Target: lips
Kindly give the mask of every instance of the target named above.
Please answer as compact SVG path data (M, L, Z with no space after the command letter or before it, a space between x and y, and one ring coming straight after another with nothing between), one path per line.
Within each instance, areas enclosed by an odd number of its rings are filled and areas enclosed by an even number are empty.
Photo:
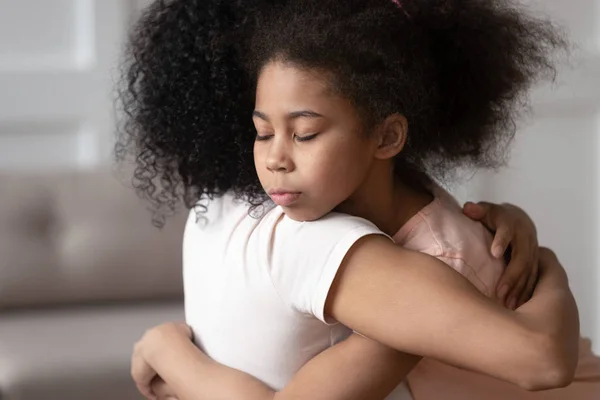
M297 201L301 194L300 192L296 192L280 190L274 190L269 192L270 197L276 205L285 207L290 205Z

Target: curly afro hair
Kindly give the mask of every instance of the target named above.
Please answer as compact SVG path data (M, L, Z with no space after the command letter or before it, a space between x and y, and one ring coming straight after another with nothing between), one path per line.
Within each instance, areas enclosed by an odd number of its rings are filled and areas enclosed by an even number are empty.
M241 58L242 38L248 36L261 7L268 6L269 0L175 0L171 1L156 1L147 8L133 29L126 50L119 90L119 105L125 117L120 125L115 149L117 161L134 161L133 185L139 195L150 202L155 224L161 226L165 220L182 202L190 209L203 198L221 195L232 190L240 197L259 205L265 198L253 165L252 149L255 133L251 118L254 101L254 89L242 68L243 64Z
M256 79L264 65L276 59L301 67L329 72L332 87L353 101L367 125L374 125L396 111L409 120L408 142L395 163L400 177L410 171L441 180L458 167L496 167L504 162L506 146L515 134L515 119L527 103L527 90L540 79L554 76L553 54L567 43L550 22L530 16L510 0L294 0L176 0L155 2L142 17L131 36L121 98L127 118L116 147L120 159L129 154L137 160L133 183L140 194L152 202L157 222L182 199L189 208L201 200L233 191L236 196L258 206L266 198L256 175L252 153L255 132L251 117Z

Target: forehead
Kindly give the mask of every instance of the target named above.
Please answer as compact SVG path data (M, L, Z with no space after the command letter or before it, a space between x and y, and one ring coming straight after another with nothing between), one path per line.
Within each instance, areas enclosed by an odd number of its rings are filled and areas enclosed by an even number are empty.
M257 84L256 101L279 99L279 101L289 97L293 97L308 100L328 99L330 101L337 97L332 90L330 83L330 78L326 73L305 68L300 68L292 64L278 61L268 63L261 71Z
M290 121L295 113L308 110L315 112L324 117L318 120L348 130L360 130L364 128L358 111L350 100L332 87L333 78L331 74L314 69L302 68L289 63L279 62L272 62L264 66L258 79L256 95L255 110L266 116L272 121ZM303 117L297 121L307 121Z

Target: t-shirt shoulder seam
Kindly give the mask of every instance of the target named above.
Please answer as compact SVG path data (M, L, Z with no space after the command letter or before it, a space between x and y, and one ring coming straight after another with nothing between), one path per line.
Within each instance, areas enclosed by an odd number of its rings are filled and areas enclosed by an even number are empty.
M427 224L429 229L431 230L428 224L426 223L425 218L426 215L419 211L417 214L419 218L413 222L408 230L402 233L402 237L399 239L401 240L408 236L420 225L424 223Z
M367 236L374 235L388 236L383 233L371 230L370 228L363 226L355 226L346 232L346 234L337 241L333 246L334 250L346 243L349 237L356 236L358 231L359 234L356 240L355 239L348 250L359 240ZM286 300L279 289L273 278L271 268L268 268L267 272L271 285L277 296L283 304L293 312L299 315L306 316L313 316L309 312L305 312L297 309L291 302ZM317 284L318 285L322 282L324 271L320 275ZM336 276L342 263L337 267L335 274ZM328 257L327 263L329 263L329 259Z
M438 252L440 256L441 255L445 254L444 248L440 241L438 240L438 236L435 231L431 226L427 218L428 216L427 214L420 212L419 213L420 217L421 216L423 223L425 223L428 229L438 248Z
M270 266L267 269L267 273L269 280L270 283L277 296L282 303L284 305L288 308L294 313L298 314L299 315L305 315L305 313L303 313L298 310L288 301L286 301L284 297L281 293L274 281L272 274L271 262L270 262L266 265ZM273 246L273 243L271 243L271 246Z
M327 278L328 285L327 292L324 299L318 299L323 300L323 304L319 304L319 307L324 307L332 285L346 256L352 247L360 240L368 236L377 235L391 238L383 232L374 230L369 227L360 225L362 226L356 226L347 231L345 235L339 239L333 247L333 250L327 260L327 265L329 265L331 259L336 257L338 253L338 249L347 247L346 251L340 261L333 276L324 277L325 274L333 272L327 268L322 270L317 283L319 287L323 286L323 280ZM312 310L313 315L317 316L325 320L324 309L314 310ZM310 304L315 305L315 297L322 296L322 291L316 290ZM351 242L349 246L348 246L350 238ZM331 278L331 282L329 282L329 278Z

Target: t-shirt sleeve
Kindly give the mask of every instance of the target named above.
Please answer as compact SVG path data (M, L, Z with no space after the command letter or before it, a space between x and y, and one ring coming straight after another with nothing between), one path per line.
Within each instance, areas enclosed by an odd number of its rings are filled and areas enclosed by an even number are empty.
M306 222L296 222L284 217L276 229L271 250L270 272L273 283L282 300L286 302L296 311L313 316L326 323L335 323L330 319L324 315L325 304L331 286L341 264L351 247L360 239L366 236L375 234L385 235L370 222L363 219L336 213L332 213L318 221Z

